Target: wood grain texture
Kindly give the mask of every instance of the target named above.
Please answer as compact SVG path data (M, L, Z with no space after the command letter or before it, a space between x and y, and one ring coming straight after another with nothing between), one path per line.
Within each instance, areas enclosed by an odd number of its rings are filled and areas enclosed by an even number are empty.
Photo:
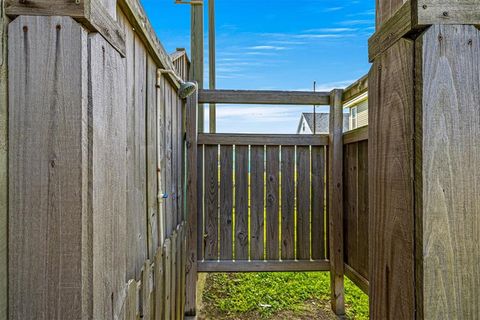
M203 260L204 256L204 178L204 145L198 145L197 148L197 195L198 193L197 202L197 248L198 260Z
M376 25L377 31L385 23L401 8L403 4L407 2L407 0L376 0Z
M146 57L145 49L139 39L129 30L127 35L127 137L127 237L129 245L127 251L127 278L132 279L140 279L142 267L148 255L147 241L146 170Z
M357 179L358 177L357 188L357 210L358 214L357 221L357 248L358 252L357 257L357 265L355 266L355 271L361 275L363 279L369 280L369 201L368 178L369 180L368 147L368 141L363 141L358 143L358 164L357 168L358 172Z
M19 17L9 25L8 61L9 65L9 188L9 319L79 319L84 314L91 314L91 280L86 277L91 274L91 265L82 270L82 261L92 264L88 243L81 240L91 232L91 217L88 211L88 167L87 68L87 32L71 18L49 17Z
M265 220L264 215L265 214L264 207L265 202L264 193L265 184L264 186L265 160L265 146L251 146L250 175L250 259L255 260L264 260L264 224Z
M266 149L266 220L267 227L266 230L266 260L279 260L280 256L280 235L279 231L280 219L280 196L279 192L280 182L280 146L267 146Z
M362 77L358 80L346 88L345 87L342 99L344 103L352 100L368 91L368 74Z
M416 215L417 277L416 282L420 284L417 293L417 315L427 319L451 318L462 319L475 319L480 317L480 267L478 263L480 256L480 205L479 180L480 148L477 141L480 134L480 122L478 116L480 72L480 32L473 26L461 25L449 26L445 25L441 26L436 25L427 30L416 42L416 63L418 67L416 75L416 128L422 127L416 131L415 177Z
M218 199L218 154L218 145L206 145L205 148L205 220L205 232L204 236L205 240L205 260L218 260L218 238L219 222Z
M81 18L85 17L86 9L88 6L89 1L81 0L77 4L73 1L63 0L38 0L26 2L19 0L5 0L5 7L7 14L15 16L22 15L34 15L57 16L69 16L73 18Z
M204 7L202 3L198 5L191 5L191 65L189 79L197 82L198 88L203 90L204 86ZM201 133L205 131L204 116L204 108L199 96L198 113L198 132Z
M158 220L157 224L159 232L158 233L158 245L162 247L163 242L166 237L166 206L162 195L166 189L166 172L165 137L165 106L163 102L165 94L165 83L166 81L162 74L157 72L157 122L156 120L157 128L157 145L156 149L157 153L157 196L158 215L157 213Z
M331 306L336 315L341 316L345 315L344 294L344 264L343 260L344 256L343 247L343 158L343 114L341 101L343 94L342 90L333 90L331 94L330 119L329 165L331 165L329 169L329 238L331 271Z
M154 312L153 305L154 307L153 288L153 275L150 260L147 259L144 264L142 271L141 284L141 308L140 317L144 319L152 319L154 316Z
M154 301L155 309L154 320L163 320L163 315L165 306L164 305L164 299L165 289L164 285L165 281L165 277L164 270L165 272L164 263L164 256L163 247L158 247L154 262L154 284L155 292L154 296L155 302Z
M281 232L281 254L282 260L295 260L295 244L294 240L295 230L295 176L295 147L286 146L282 146L281 151Z
M236 146L235 149L235 260L248 260L249 249L248 246L249 242L248 217L248 213L249 201L248 197L249 155L249 150L248 146Z
M311 272L330 271L330 264L328 260L306 261L298 261L294 260L280 261L276 260L258 261L253 260L249 261L221 261L217 262L211 261L198 262L198 268L199 272L275 272Z
M89 87L90 91L89 108L89 115L92 133L91 149L92 155L92 177L93 275L93 318L102 318L119 317L122 295L126 279L126 243L127 235L126 216L126 148L127 144L126 129L126 101L125 62L115 49L108 44L100 34L89 35Z
M165 210L166 222L166 236L169 237L173 233L176 216L174 216L173 206L172 183L173 185L172 174L172 161L173 157L172 142L172 107L171 103L172 99L172 92L170 89L170 85L165 81L164 94L164 99L163 103L165 111L165 121L164 119L165 127L165 188L164 192L166 211Z
M164 296L164 319L174 319L174 316L172 308L172 289L171 291L173 278L172 261L172 250L173 244L171 238L167 238L164 243L164 270L165 280L164 285L165 289Z
M139 304L138 283L134 280L129 280L128 284L127 285L127 297L125 309L125 319L131 320L135 320L139 319L140 315L139 310Z
M221 145L220 148L220 260L233 260L233 191L234 193L233 184L233 146L229 146Z
M329 92L319 92L283 91L271 91L249 90L199 90L199 102L204 103L242 104L269 104L292 105L328 105L330 100L329 99Z
M351 266L357 266L358 250L358 187L358 144L349 144L344 147L344 159L343 163L344 167L344 222L344 252L345 262Z
M311 165L310 160L310 147L297 147L296 154L296 158L297 162L296 167L296 209L297 207L296 216L296 260L310 260L310 229L311 225L310 214L311 197L310 172Z
M369 165L370 241L369 271L370 277L370 316L376 319L414 319L415 298L414 294L413 201L412 187L413 131L413 45L411 41L402 39L376 59L369 76L369 144L368 151Z
M157 148L161 147L157 139L158 130L157 129L157 114L158 110L157 99L157 69L153 60L149 56L147 62L146 105L146 162L146 177L147 219L148 244L149 258L153 259L159 245L159 215L157 199L158 192L157 159L158 153Z
M187 231L186 240L186 260L185 265L186 279L185 314L191 316L196 315L196 293L197 271L197 262L199 251L198 247L202 248L200 237L203 236L203 231L199 231L199 224L203 224L203 220L198 220L198 213L199 209L198 204L199 199L204 197L199 191L198 186L198 175L200 170L198 170L198 158L197 133L197 95L194 94L187 99L186 112L186 178L186 195L187 199L186 203L187 223L186 227Z
M368 134L369 130L367 125L363 127L357 129L351 130L343 134L343 143L346 144L354 143L362 141L368 140Z
M450 24L463 24L480 25L480 9L478 0L423 0L419 1L417 0L413 9L414 11L414 23L419 25Z
M8 208L8 91L7 65L8 45L7 33L9 20L5 14L4 1L0 1L0 19L2 19L0 25L0 319L7 319L7 307L8 303L7 290L7 285L8 281L7 276L8 265L7 260L7 247L8 241L7 236L8 224L7 226Z
M325 201L326 203L325 190L326 171L325 162L325 147L312 147L311 152L311 192L312 196L311 203L311 258L314 260L326 259L326 252L325 248L326 244L326 219L325 208L326 210Z
M328 145L328 135L312 135L278 134L224 134L221 133L217 134L199 134L198 139L198 144L205 144L244 145L255 145L276 146L280 145L285 146L317 146Z

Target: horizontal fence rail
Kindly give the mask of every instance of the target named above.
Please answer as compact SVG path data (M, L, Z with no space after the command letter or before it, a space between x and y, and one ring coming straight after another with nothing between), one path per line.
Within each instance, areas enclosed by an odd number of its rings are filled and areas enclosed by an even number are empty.
M302 271L322 271L329 270L327 245L326 208L326 151L328 143L328 136L274 135L239 135L199 134L198 139L198 161L199 193L200 197L198 222L200 226L199 239L199 270L204 272L277 271L297 270Z
M330 92L313 92L291 91L266 91L232 90L199 90L199 103L238 104L264 104L287 105L330 105Z

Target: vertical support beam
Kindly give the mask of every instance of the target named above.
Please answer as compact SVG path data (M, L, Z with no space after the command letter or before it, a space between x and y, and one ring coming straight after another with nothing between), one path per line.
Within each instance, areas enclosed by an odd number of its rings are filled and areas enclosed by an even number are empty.
M7 254L7 240L8 193L8 163L7 159L8 155L8 120L7 67L7 28L9 21L5 14L5 1L1 0L0 3L0 34L0 319L7 319L7 281L8 283L7 274L8 263Z
M208 16L209 18L209 49L209 89L213 91L216 87L216 49L215 16L215 0L208 0L208 6L209 12ZM209 107L209 123L210 133L216 133L216 104L211 103Z
M192 3L191 8L191 66L190 71L191 73L190 80L198 82L198 89L204 89L204 7L202 3ZM198 104L198 132L204 132L204 108L203 104Z
M196 92L187 99L186 110L186 172L187 176L186 187L187 232L186 247L187 252L186 271L186 289L185 314L188 316L196 316L196 287L198 274L197 273L197 199L198 195L197 188L197 132L198 117L197 113L198 109L198 93Z
M404 12L413 11L410 30L402 31L403 37L391 44L386 44L381 54L376 56L369 77L369 131L369 150L370 264L370 318L375 319L476 319L480 314L480 267L477 260L480 255L480 180L480 148L476 140L480 134L480 124L477 107L480 103L480 31L473 26L480 23L478 1L413 1L377 0L377 32L381 34L398 34L392 15L400 9Z
M332 310L339 316L345 315L344 291L344 268L343 245L343 113L342 102L343 90L336 89L331 92L330 117L329 162L330 166L329 175L329 226L330 230L329 234L331 273L331 302Z

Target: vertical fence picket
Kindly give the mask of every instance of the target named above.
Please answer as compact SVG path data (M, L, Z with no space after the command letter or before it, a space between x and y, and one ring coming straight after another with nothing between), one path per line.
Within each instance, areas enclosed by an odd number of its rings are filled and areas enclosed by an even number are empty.
M311 189L310 184L310 147L306 146L298 146L296 157L297 161L296 170L296 182L297 186L296 191L296 198L297 220L296 225L297 229L296 246L296 258L299 260L310 260L310 193Z
M205 169L204 173L205 177L205 232L204 238L205 248L205 260L218 260L218 254L218 196L218 145L205 145Z
M279 260L279 224L280 222L279 217L280 213L279 202L280 200L279 195L280 165L279 167L280 147L278 146L267 146L266 149L266 206L267 232L266 236L267 256L266 255L267 260Z
M282 260L295 260L294 247L294 209L295 203L294 199L295 191L295 146L282 146L281 153L281 233L282 240L281 253Z
M250 205L251 237L250 235L251 260L264 260L264 145L260 146L251 146L250 175L250 201L251 201Z
M222 145L220 148L220 223L220 260L233 260L233 146L229 145Z
M249 155L248 146L244 145L237 145L235 148L235 256L236 260L248 260L248 183Z

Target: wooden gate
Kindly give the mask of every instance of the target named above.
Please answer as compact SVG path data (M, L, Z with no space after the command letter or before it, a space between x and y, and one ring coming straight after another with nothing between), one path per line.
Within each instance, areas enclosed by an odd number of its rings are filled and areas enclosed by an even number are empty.
M326 224L326 148L328 144L328 135L260 135L226 134L200 134L198 138L198 169L197 174L199 178L198 235L198 246L199 271L217 272L221 271L330 270L327 258L328 238Z

